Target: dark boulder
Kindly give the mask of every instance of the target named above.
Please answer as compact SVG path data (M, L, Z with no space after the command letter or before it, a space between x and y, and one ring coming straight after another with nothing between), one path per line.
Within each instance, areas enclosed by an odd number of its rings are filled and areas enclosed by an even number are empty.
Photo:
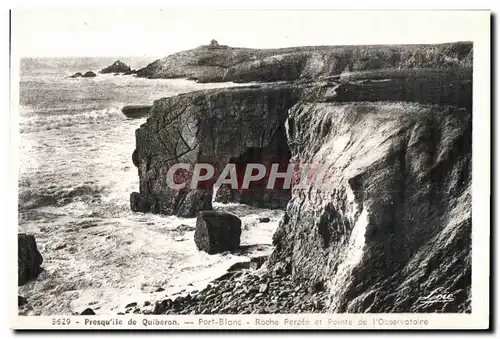
M94 72L90 71L87 71L82 77L86 78L95 77L97 76Z
M137 150L134 150L132 154L132 161L133 163L136 167L139 166L139 162Z
M372 88L368 89L370 83L352 82L336 87L337 95L327 99L338 102L300 102L289 110L287 136L294 161L299 164L325 162L329 167L324 178L328 179L328 187L312 187L307 191L296 188L273 238L275 249L267 265L270 270L279 269L289 263L294 281L303 282L315 290L327 288L331 295L328 311L333 313L434 312L471 312L471 230L472 124L471 95L458 71L453 70L457 76L454 81L444 71L412 73L407 77L397 79L396 84L404 83L404 101L391 102L393 93L401 93L401 86L390 87L393 78L386 81L371 81ZM438 303L426 303L420 300L440 290L453 297ZM449 90L458 86L462 88L456 95ZM441 105L428 105L439 100ZM338 253L353 253L345 256ZM342 139L342 147L337 146Z
M83 76L81 72L76 72L76 73L70 76L70 78L76 78L81 77Z
M202 211L198 214L194 239L198 248L210 254L219 253L232 250L239 249L241 232L241 220L236 216L232 214L224 212L208 211Z
M120 60L116 60L113 64L99 71L99 73L103 74L112 73L127 73L131 71L130 67L121 61Z
M36 279L42 270L41 266L43 259L37 247L36 241L34 236L23 233L19 233L18 236L18 286L24 285L30 280Z

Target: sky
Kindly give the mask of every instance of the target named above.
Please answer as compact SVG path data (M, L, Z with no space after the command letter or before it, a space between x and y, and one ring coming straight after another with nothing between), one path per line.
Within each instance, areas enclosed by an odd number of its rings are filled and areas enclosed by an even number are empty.
M13 51L21 57L72 56L163 56L209 43L210 39L216 39L219 43L236 47L268 48L313 45L376 44L403 43L434 43L464 40L469 40L474 24L464 24L465 12L423 11L410 12L392 11L341 11L319 10L293 11L273 10L234 11L224 10L181 10L177 9L153 10L45 10L34 11L18 10L12 12L11 41Z

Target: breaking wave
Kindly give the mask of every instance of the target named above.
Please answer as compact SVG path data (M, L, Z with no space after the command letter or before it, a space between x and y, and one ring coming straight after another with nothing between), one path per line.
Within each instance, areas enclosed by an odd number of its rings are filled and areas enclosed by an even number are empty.
M105 187L92 184L83 184L72 187L67 187L53 186L45 188L20 187L18 203L19 210L27 210L41 207L52 206L63 206L78 201L88 203L92 203L100 201L102 194L106 188Z

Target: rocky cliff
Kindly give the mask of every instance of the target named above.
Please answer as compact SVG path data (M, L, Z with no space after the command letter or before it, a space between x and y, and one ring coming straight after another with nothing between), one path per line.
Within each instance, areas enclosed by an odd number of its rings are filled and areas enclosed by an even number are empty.
M214 188L210 185L177 191L166 189L165 180L167 168L178 162L211 162L219 168L229 162L240 163L278 159L282 162L328 164L330 187L284 190L275 196L260 186L241 194L249 196L248 203L261 204L263 199L266 204L284 200L288 202L285 215L274 237L275 250L267 265L269 269L287 272L295 280L327 295L326 309L333 312L461 312L470 311L471 275L471 195L472 75L468 66L436 69L394 69L352 73L328 77L318 80L196 92L156 101L150 118L136 133L137 145L133 158L139 172L140 192L131 194L132 209L193 217L200 210L210 210ZM446 296L441 302L426 303L425 297ZM236 200L234 191L226 199Z
M140 182L140 191L131 194L131 206L133 210L193 217L200 211L212 209L213 182L191 190L189 185L182 189L168 189L167 184L167 170L176 163L210 163L220 170L228 163L243 164L248 162L281 161L288 163L289 151L285 137L284 123L287 117L288 109L297 101L296 97L295 86L286 84L203 91L184 94L155 101L149 119L136 132L136 149L133 155L134 164L138 167ZM255 200L259 206L263 200L269 202L289 199L289 190L282 192L270 192L257 184L242 194L246 202L252 204ZM188 169L181 180L189 182L192 174Z
M318 189L294 190L284 218L273 240L277 248L272 261L275 265L287 264L294 278L331 291L330 310L336 312L464 311L470 308L471 170L471 110L450 106L434 106L410 103L360 102L356 103L301 103L292 108L288 122L288 138L294 160L309 163L327 163L330 167L332 190ZM431 294L439 289L452 295L449 302L433 304L418 303L417 299Z
M137 72L137 76L151 78L188 78L197 80L201 82L255 82L285 81L303 79L316 79L320 77L336 75L346 71L352 72L365 70L386 69L440 68L463 67L472 68L472 43L466 42L459 42L434 45L395 45L373 46L319 46L272 49L256 49L221 46L217 49L204 46L170 55L162 59L157 60Z

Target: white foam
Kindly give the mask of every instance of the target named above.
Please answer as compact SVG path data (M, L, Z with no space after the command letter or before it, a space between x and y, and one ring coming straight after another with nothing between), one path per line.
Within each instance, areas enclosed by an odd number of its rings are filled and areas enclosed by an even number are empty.
M97 123L111 121L116 121L125 120L126 118L121 111L121 107L114 106L104 109L72 114L50 115L42 115L23 117L20 118L20 131L23 133L32 132L55 129L62 127L66 127L70 126Z

